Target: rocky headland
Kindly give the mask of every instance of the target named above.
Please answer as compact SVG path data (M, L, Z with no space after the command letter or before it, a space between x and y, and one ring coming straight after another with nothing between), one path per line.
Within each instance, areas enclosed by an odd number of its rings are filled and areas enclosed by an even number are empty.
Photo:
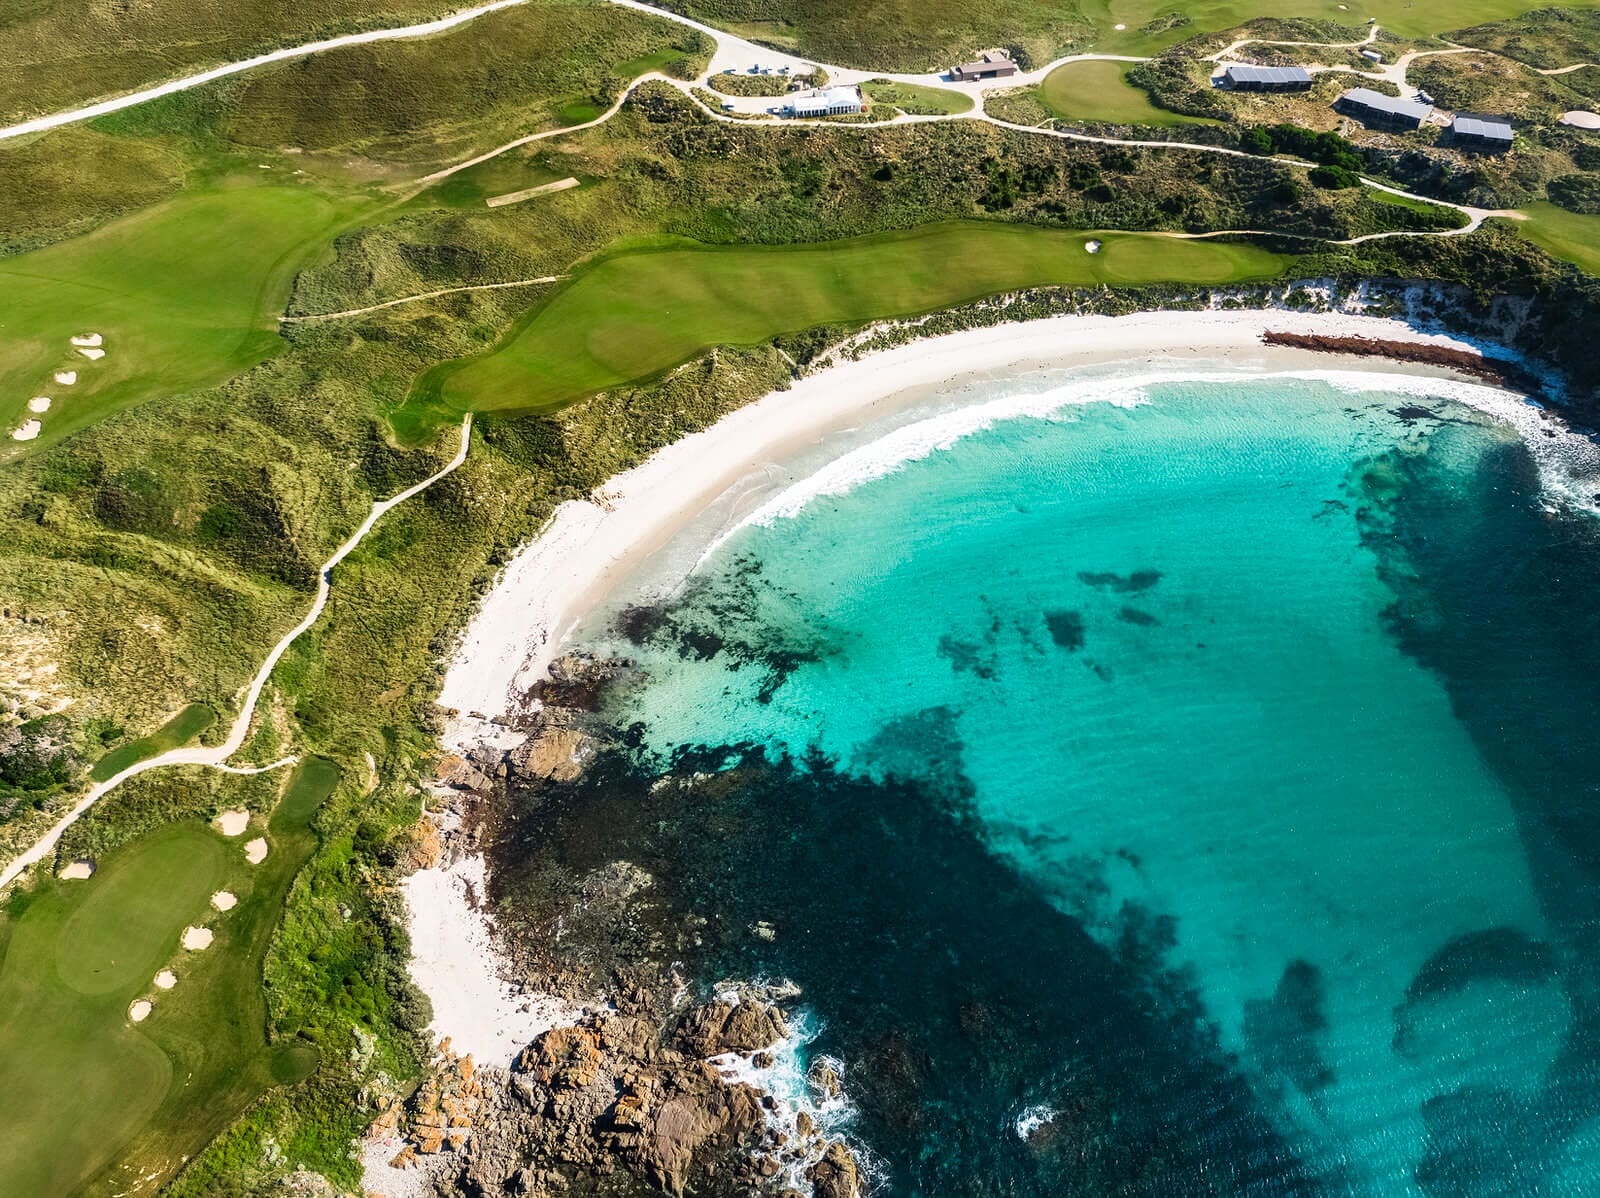
M525 914L497 920L500 943L521 990L588 1003L589 1012L532 1040L506 1070L480 1064L442 1042L424 1080L410 1095L385 1100L368 1133L369 1150L398 1139L402 1145L387 1161L388 1195L554 1198L558 1195L769 1195L773 1198L854 1198L862 1188L857 1160L846 1144L829 1138L802 1106L768 1092L761 1083L790 1039L792 986L721 983L697 995L681 969L697 929L652 895L653 878L633 862L615 860L578 877L539 887ZM513 715L439 761L436 788L449 814L418 833L432 861L493 846L509 791L519 804L539 804L545 790L581 779L599 753L625 736L595 713L601 693L630 670L632 662L573 654L557 660ZM840 1079L827 1061L817 1061L804 1082L818 1106L838 1096Z

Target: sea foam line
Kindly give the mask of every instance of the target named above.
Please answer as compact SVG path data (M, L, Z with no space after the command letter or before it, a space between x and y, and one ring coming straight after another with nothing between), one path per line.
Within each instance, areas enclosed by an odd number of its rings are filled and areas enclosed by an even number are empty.
M1080 380L1040 391L1018 393L975 405L961 406L891 430L875 440L833 460L765 502L718 536L695 562L695 571L745 528L769 526L795 516L820 499L844 495L861 486L886 477L1008 420L1058 418L1068 409L1098 402L1129 408L1150 402L1149 387L1187 383L1214 384L1284 380L1321 382L1351 394L1381 393L1455 402L1508 424L1519 433L1535 460L1546 493L1576 507L1595 512L1600 479L1600 447L1525 397L1490 385L1443 378L1362 370L1204 371L1186 370L1144 373L1130 378L1107 377Z

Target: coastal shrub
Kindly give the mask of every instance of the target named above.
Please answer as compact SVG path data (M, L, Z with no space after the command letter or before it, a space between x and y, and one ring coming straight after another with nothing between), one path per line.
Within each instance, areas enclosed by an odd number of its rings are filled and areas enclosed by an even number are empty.
M1360 186L1360 179L1353 171L1337 165L1315 167L1309 174L1309 180L1316 187L1331 190L1350 188Z
M1547 193L1552 202L1569 211L1590 215L1600 215L1600 175L1584 174L1570 174L1551 180L1547 187Z

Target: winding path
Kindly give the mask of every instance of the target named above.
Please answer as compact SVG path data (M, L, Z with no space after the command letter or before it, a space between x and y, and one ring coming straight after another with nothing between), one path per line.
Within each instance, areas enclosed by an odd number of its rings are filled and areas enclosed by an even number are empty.
M202 765L234 774L256 774L289 765L298 760L294 755L264 766L242 767L226 765L227 759L239 750L247 738L256 705L277 663L293 642L312 627L324 609L330 594L333 569L358 546L387 511L420 493L461 466L469 451L472 418L470 412L462 419L460 448L450 462L431 476L385 501L377 502L363 522L320 568L316 597L308 614L275 645L249 686L240 711L223 743L213 747L180 747L135 764L92 788L39 840L0 871L0 889L9 884L52 851L66 830L89 810L105 794L132 777L159 767L178 765Z
M363 307L334 312L296 315L282 315L277 318L280 324L312 322L353 317L416 302L458 293L520 288L553 283L566 279L565 274L505 282L456 286L394 299Z
M359 44L426 37L441 33L499 10L523 4L528 0L493 0L487 3L425 23L345 35L277 50L245 60L236 61L148 88L74 109L33 119L0 129L0 141L89 120L209 83L222 78L277 63Z

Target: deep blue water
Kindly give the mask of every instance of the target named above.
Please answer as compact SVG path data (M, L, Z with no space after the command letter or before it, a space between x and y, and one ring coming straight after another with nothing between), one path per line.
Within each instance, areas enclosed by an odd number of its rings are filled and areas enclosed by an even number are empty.
M1508 427L1442 398L1273 378L1147 384L1138 403L1090 402L996 422L887 469L885 441L805 502L792 495L724 540L668 598L623 594L580 634L594 648L638 657L644 681L613 696L610 713L638 742L523 829L525 850L592 867L608 854L645 864L671 903L708 921L698 978L792 978L821 1033L803 1050L839 1058L854 1111L844 1131L871 1156L886 1194L1147 1194L1572 1195L1600 1193L1600 1095L1595 1018L1600 906L1600 615L1600 545L1593 516L1554 505L1524 444Z

